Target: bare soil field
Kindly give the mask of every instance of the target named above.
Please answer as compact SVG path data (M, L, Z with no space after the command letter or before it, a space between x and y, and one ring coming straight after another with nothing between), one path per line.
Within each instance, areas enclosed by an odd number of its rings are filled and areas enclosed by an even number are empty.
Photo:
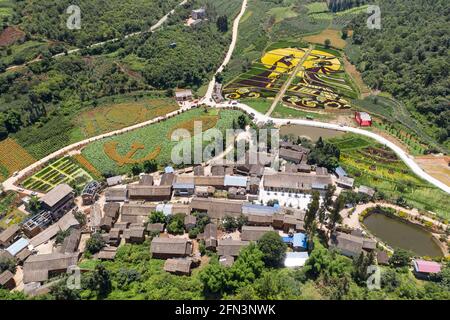
M371 91L365 84L360 73L353 64L350 63L346 57L345 56L343 60L344 62L344 67L346 72L353 78L361 93L362 98L369 96L372 92Z
M415 157L415 160L426 172L449 186L450 186L450 168L448 164L450 163L450 156L437 156L430 155L426 156Z
M331 42L331 46L335 47L336 48L341 49L345 48L346 44L347 44L346 41L341 38L341 32L337 30L329 29L327 29L316 35L307 36L302 39L311 43L324 44L325 39L329 39Z
M19 29L13 26L9 26L11 27L8 27L0 33L0 47L3 46L8 46L24 38L25 37L25 33Z

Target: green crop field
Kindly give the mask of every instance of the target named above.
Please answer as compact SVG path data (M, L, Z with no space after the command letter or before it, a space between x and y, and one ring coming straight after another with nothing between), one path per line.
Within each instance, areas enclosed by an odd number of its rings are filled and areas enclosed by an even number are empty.
M161 167L171 163L171 155L173 147L179 142L174 141L170 141L169 137L174 129L181 128L188 129L188 126L195 120L203 121L204 125L208 126L204 119L210 120L214 117L219 117L214 127L222 131L232 128L232 122L237 119L239 115L244 114L240 111L230 110L221 110L217 115L217 110L210 110L206 112L204 109L194 109L162 122L147 126L128 133L94 142L86 147L82 152L83 156L98 170L104 174L108 173L121 174L129 172L131 162L138 163L150 158L156 160Z
M325 12L328 12L328 7L326 2L313 2L306 5L304 6L308 9L308 13L310 14L315 13Z
M329 141L337 146L341 151L341 156L340 163L350 176L355 178L355 186L366 185L384 193L386 197L394 201L401 196L406 200L409 205L416 208L433 212L446 219L450 219L450 200L444 192L434 187L418 177L390 150L368 138L363 137L351 134L347 134L341 137L329 139Z
M89 182L93 180L91 176L72 159L69 157L64 157L50 164L23 182L22 186L27 189L43 192L47 192L49 191L59 184L65 183L78 188L82 188Z

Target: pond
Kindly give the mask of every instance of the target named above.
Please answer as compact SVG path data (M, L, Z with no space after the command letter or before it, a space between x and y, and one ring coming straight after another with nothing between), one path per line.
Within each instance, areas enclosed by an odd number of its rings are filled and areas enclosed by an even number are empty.
M429 257L443 256L443 253L439 246L432 238L432 234L414 224L403 222L397 219L389 217L383 214L375 213L366 217L363 222L370 232L384 242L393 248L400 248L409 250L420 256L431 256Z
M336 137L344 135L346 133L340 131L329 129L319 128L306 126L296 125L289 125L281 127L280 132L280 136L287 135L293 135L296 137L304 137L316 142L321 136L323 139Z

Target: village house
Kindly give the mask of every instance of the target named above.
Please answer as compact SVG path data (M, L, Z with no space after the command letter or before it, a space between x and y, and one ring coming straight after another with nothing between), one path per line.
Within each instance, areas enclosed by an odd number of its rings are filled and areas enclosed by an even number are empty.
M77 264L80 253L78 252L68 254L56 253L37 255L33 255L28 258L24 263L23 270L23 283L38 282L45 282L50 279L50 278L59 274L67 272L67 269L72 266L76 266Z
M100 229L105 231L108 232L109 232L112 227L114 223L113 218L108 216L103 216L100 221L100 226L99 224Z
M358 188L358 193L364 195L366 195L371 198L375 195L375 190L369 187L362 185Z
M114 260L117 253L117 248L113 247L105 247L99 252L95 255L95 258L105 261L106 260Z
M346 189L352 189L354 184L354 179L349 177L340 177L336 182L338 186L339 186Z
M363 127L368 127L372 126L372 120L371 115L365 112L355 112L355 119L358 124Z
M101 227L102 219L102 209L100 203L96 202L91 208L88 222L87 224L90 230L90 231L95 232L99 231Z
M11 256L16 257L21 251L25 249L29 246L30 242L28 239L24 238L20 238L8 247L7 246L6 250Z
M20 232L20 227L17 225L12 225L0 233L0 248L3 248L8 246L13 243L15 239L16 239Z
M70 233L64 240L62 244L59 248L59 252L61 253L68 254L78 251L78 247L80 242L81 234L81 230L76 228L72 228L71 230L70 228Z
M228 191L227 198L229 199L242 200L246 200L247 198L247 192L246 188L242 188L230 187Z
M72 212L66 214L58 221L41 232L35 236L31 238L30 243L34 248L48 241L56 236L59 231L65 231L71 228L78 228L80 224L78 220L74 216Z
M414 275L419 279L426 280L430 280L431 277L441 272L441 264L438 263L433 261L429 261L418 259L414 259L416 260L413 260Z
M258 241L265 233L270 232L274 230L272 227L249 226L244 226L243 225L242 230L240 237L242 241Z
M195 166L193 170L194 174L194 176L204 176L205 174L205 170L203 166L199 165Z
M258 177L250 177L248 183L247 189L248 193L252 195L256 195L259 194L259 191L261 179Z
M107 185L109 187L117 186L118 185L122 184L122 176L113 176L115 177L110 177L106 179Z
M12 290L15 288L16 284L14 278L14 274L8 270L7 270L0 274L0 288L3 288L8 290Z
M125 202L127 199L128 195L128 191L125 186L120 188L110 188L106 190L105 194L105 198L106 202Z
M205 226L204 232L202 237L204 240L205 244L205 248L209 250L216 250L217 244L218 244L217 239L217 225L212 223L209 223L209 224Z
M148 174L140 174L139 177L139 185L149 186L153 186L154 184L154 179L152 175Z
M51 212L43 211L26 219L22 224L22 229L24 233L27 237L31 238L37 235L47 228L48 226L52 224L53 220L53 216L49 213Z
M327 175L323 176L307 174L303 173L276 173L278 174L264 176L263 186L266 191L280 192L299 193L310 193L313 191L317 191L324 192L332 182L331 176Z
M194 185L197 186L211 186L215 188L216 189L223 190L225 189L224 182L224 176L197 176L195 177L194 178Z
M153 258L166 259L171 258L186 257L191 255L193 249L192 242L184 239L164 238L153 238L151 245L151 253Z
M165 271L171 273L179 275L190 275L191 273L191 266L192 262L191 259L187 258L183 258L181 259L168 259L165 261L164 268Z
M206 17L206 10L205 8L202 8L198 9L192 10L191 15L192 19L196 20L201 19L205 19Z
M161 186L172 186L174 182L175 178L175 174L173 173L165 173L161 176L160 185Z
M175 98L177 102L181 102L190 101L193 99L193 95L191 90L187 89L182 89L180 90L176 90L175 93Z
M123 237L127 243L143 243L145 240L145 227L135 226L131 226L130 224L130 228L123 231Z
M155 232L160 233L164 232L164 224L160 223L155 223L153 224L148 224L146 229L147 231L148 232L153 233Z
M172 186L154 186L132 185L128 185L128 195L130 200L138 200L155 201L153 202L160 201L166 201L171 199L172 193Z
M218 240L217 252L219 256L231 256L236 257L238 256L240 251L243 247L248 245L249 243L248 241L234 240Z
M363 250L370 251L376 249L376 241L369 239L364 238L361 236L343 233L341 232L337 232L332 234L329 241L329 245L331 248L335 248L342 254L349 257L355 257L359 255Z
M191 215L187 215L186 217L185 215L184 222L185 230L189 232L192 228L193 229L196 225L197 220L195 216Z
M279 157L284 160L292 162L296 164L299 164L302 160L305 155L303 152L300 152L289 149L284 148L280 148L279 153Z
M53 218L53 219L57 220L61 217L74 206L75 193L73 189L69 185L65 184L60 184L54 188L40 199L41 205L42 210L50 212Z
M127 229L123 230L120 229L115 227L111 229L108 234L107 244L111 246L118 247L121 241L121 234Z
M193 198L190 204L191 211L206 212L211 219L222 219L227 216L236 217L240 217L242 213L242 202L233 201L218 199L211 199L197 198Z
M121 221L131 223L143 223L147 221L152 211L156 211L157 206L155 204L143 203L125 203L121 209Z
M216 191L214 187L210 186L196 186L195 189L195 196L200 197L207 198L214 195L215 191Z
M174 196L185 197L189 197L193 195L195 191L195 186L193 182L191 183L178 183L178 182L173 184Z
M106 217L110 217L113 221L114 222L116 222L119 217L120 209L120 203L110 202L109 203L105 203L103 207L104 216Z
M83 205L89 205L93 204L96 200L97 195L101 188L101 184L97 181L92 181L86 185L83 190L81 196Z

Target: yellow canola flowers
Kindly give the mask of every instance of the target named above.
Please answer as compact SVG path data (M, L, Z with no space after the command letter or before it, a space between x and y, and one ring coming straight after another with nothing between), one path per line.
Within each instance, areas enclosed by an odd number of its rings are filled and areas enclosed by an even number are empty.
M268 52L262 57L261 61L266 67L275 66L274 72L268 78L274 78L280 73L288 73L295 68L304 56L307 49L305 48L300 49L286 48L281 49L276 49ZM331 71L338 71L342 65L337 57L330 53L319 50L313 50L309 56L308 56L303 64L304 70L312 69L320 67L324 67ZM296 76L303 77L304 75L304 71L300 71ZM318 71L322 73L322 70Z

